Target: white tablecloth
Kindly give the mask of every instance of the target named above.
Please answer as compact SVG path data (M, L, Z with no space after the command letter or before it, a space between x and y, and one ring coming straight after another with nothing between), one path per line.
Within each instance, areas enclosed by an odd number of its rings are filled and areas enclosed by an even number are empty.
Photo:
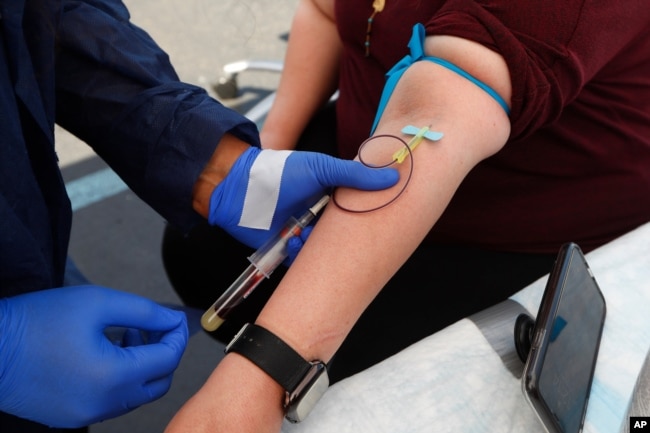
M481 326L481 322L467 318L415 344L377 365L332 386L306 420L300 424L284 423L283 433L296 433L469 432L543 432L541 425L523 397L520 378L512 364L505 362L503 350L499 351ZM607 315L585 425L585 432L618 433L628 421L627 415L637 380L650 346L650 224L647 224L586 256L607 303ZM547 279L543 277L510 298L531 313L536 314ZM510 342L515 316L505 316L497 330Z

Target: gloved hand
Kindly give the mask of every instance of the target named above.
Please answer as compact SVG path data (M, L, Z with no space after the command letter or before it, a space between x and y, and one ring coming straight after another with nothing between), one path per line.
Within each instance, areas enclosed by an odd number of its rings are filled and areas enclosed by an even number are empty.
M287 241L287 257L283 263L285 266L289 267L293 262L302 248L307 239L311 233L313 229L313 225L311 225L302 229L299 235L291 237Z
M101 287L88 285L53 289L0 299L0 410L53 427L72 428L84 426L109 418L118 416L164 395L170 387L172 374L178 365L188 340L186 319L184 313L162 307L150 300L138 296ZM132 328L126 335L125 343L137 346L122 347L114 344L104 335L104 329L110 326ZM133 329L149 332L156 337L144 344Z
M301 215L332 187L342 186L366 190L377 190L387 188L397 183L399 176L397 170L391 168L381 169L369 168L356 161L343 160L315 152L263 150L252 146L239 157L224 180L215 188L210 200L208 220L210 224L219 226L241 242L256 249L282 228L289 217Z

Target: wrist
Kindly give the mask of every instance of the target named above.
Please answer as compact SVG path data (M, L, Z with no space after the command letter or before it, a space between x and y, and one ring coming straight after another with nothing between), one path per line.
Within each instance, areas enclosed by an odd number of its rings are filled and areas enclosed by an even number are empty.
M326 364L319 360L310 361L305 359L289 345L267 329L258 325L249 323L245 325L226 347L226 353L235 352L249 360L281 386L284 391L284 396L281 400L286 419L294 423L304 420L328 388L329 384Z
M284 392L276 382L248 360L235 353L225 355L202 387L193 398L188 401L174 417L164 433L206 432L219 433L223 432L260 433L276 433L280 431L283 419L283 411L280 402Z
M230 396L228 404L232 404L233 398L237 399L237 408L244 412L234 416L235 418L244 417L238 419L234 429L230 429L226 431L253 432L279 432L284 418L284 411L281 403L284 396L284 391L279 384L249 360L238 354L234 353L226 356L221 362L225 362L232 374L238 375L235 380L238 384L231 384L231 389L236 391L237 397Z
M235 161L251 146L230 134L225 134L217 146L213 154L200 174L194 185L192 197L192 203L194 210L207 219L209 211L210 198L214 190L228 174Z

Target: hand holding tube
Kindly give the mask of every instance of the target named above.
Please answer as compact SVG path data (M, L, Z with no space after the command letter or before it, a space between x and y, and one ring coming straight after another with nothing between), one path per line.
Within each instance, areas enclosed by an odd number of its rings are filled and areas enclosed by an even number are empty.
M298 219L291 217L280 232L266 242L248 258L251 263L246 269L202 316L201 322L203 327L209 331L215 331L225 320L229 313L247 297L259 284L264 278L268 278L271 274L288 256L287 242L294 236L299 236L301 232L325 206L329 200L329 196L325 195L313 206Z
M393 186L399 179L398 171L391 168L377 169L366 167L357 161L344 160L315 152L263 150L252 146L238 158L228 174L214 190L210 199L208 220L210 224L219 226L241 242L253 248L258 248L281 229L290 216L297 215L317 200L332 187L342 186L365 190L379 190Z

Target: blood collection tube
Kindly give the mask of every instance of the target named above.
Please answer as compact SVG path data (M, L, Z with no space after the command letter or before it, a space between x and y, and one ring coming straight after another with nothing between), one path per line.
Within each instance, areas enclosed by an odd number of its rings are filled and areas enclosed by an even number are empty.
M280 232L270 239L253 253L248 259L251 263L246 269L226 290L204 314L201 319L201 326L208 331L215 331L222 324L233 309L249 296L264 278L268 278L271 274L284 260L287 256L287 241L293 236L300 235L302 229L306 227L325 206L329 200L329 196L325 195L303 215L298 219L291 217Z

